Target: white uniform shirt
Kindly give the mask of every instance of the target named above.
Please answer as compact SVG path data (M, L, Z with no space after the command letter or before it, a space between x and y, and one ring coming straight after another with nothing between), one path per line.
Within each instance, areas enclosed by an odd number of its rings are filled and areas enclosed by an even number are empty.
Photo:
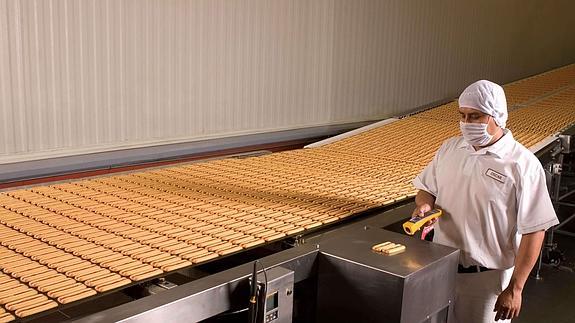
M461 137L447 139L440 148L432 161L413 181L414 187L428 192L436 197L436 207L441 208L444 214L435 225L434 242L461 249L460 262L463 266L479 265L494 269L505 269L513 266L522 234L545 230L559 223L547 190L544 171L538 159L528 150L516 141L509 130L505 130L505 135L494 144L476 151Z

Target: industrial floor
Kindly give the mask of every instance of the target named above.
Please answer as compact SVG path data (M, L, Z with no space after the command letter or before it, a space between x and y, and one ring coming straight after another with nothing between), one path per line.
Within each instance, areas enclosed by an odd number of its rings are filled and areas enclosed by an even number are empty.
M559 323L575 322L575 308L573 302L575 298L575 237L568 236L559 234L555 234L553 242L557 244L557 248L563 255L563 259L557 266L543 265L540 273L541 279L537 279L533 276L529 278L524 290L522 311L519 318L513 321L516 323L538 323L542 322ZM575 212L575 208L562 206L557 213L560 220L562 222ZM562 229L569 232L575 232L575 221L571 221L565 225ZM575 203L575 195L571 195L565 202ZM573 178L568 185L573 188L575 182Z
M548 265L542 266L541 279L538 280L534 277L530 277L526 285L523 296L523 303L521 312L519 318L512 321L515 323L540 323L544 322L555 323L567 323L575 322L575 308L573 302L575 298L575 272L572 271L573 267L568 268L562 267L561 269ZM565 252L566 260L571 263L575 261L575 238L561 236L557 238L558 245L561 250Z

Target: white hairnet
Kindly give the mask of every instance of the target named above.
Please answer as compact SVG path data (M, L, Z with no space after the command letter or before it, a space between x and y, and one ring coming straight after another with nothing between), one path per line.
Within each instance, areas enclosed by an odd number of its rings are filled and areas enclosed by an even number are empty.
M468 86L461 94L458 101L460 107L466 107L475 109L492 116L497 125L503 128L505 128L508 117L506 97L503 88L498 84L485 80L480 80Z

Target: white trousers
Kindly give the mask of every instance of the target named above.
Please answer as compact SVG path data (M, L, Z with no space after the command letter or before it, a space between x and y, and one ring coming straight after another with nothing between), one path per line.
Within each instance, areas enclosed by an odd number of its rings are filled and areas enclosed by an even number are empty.
M505 270L493 270L477 273L458 273L456 277L456 295L452 320L449 321L452 323L490 323L495 322L495 318L496 312L493 311L498 295L508 286L513 272L513 268ZM511 320L500 320L496 322L511 322Z

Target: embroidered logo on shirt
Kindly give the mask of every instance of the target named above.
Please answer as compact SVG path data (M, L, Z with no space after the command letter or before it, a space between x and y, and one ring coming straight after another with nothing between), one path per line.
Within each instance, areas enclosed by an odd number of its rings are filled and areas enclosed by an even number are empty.
M496 180L502 183L504 183L506 179L506 176L493 170L489 168L486 172L486 174L487 176Z

